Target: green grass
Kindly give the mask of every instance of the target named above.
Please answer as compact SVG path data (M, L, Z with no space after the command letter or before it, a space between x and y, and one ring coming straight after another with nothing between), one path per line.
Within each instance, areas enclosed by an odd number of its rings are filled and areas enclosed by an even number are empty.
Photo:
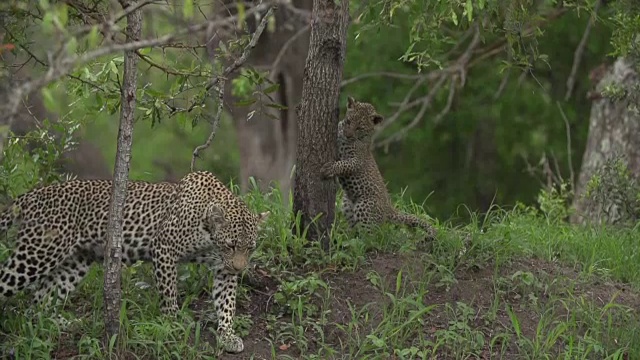
M254 211L272 211L253 261L257 267L245 276L238 294L238 314L235 325L245 342L245 352L233 358L350 359L605 359L640 358L640 294L639 230L570 226L551 215L520 205L511 211L497 208L482 216L473 215L469 225L453 227L449 223L438 224L439 240L428 248L419 241L423 236L403 228L382 227L379 232L367 238L351 238L340 216L334 229L332 250L324 256L318 245L307 243L303 229L291 234L291 204L282 205L281 194L252 192L244 198ZM123 270L123 308L121 312L121 338L105 348L102 344L102 268L95 265L85 282L64 307L63 315L70 323L61 328L46 309L27 309L28 295L19 296L7 303L0 317L0 357L13 353L15 359L79 358L102 359L117 349L126 358L157 359L217 359L212 305L207 301L214 282L206 269L191 264L180 269L180 291L183 307L177 322L161 318L149 264L140 264ZM398 197L398 207L424 216L421 208ZM6 258L10 250L0 247L0 259Z

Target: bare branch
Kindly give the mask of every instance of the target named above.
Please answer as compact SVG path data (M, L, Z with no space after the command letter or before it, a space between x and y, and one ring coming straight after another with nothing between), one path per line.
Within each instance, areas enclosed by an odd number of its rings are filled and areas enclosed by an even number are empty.
M50 67L47 63L34 54L29 48L18 42L17 43L18 47L25 51L29 55L30 59L32 59L39 64L45 67ZM66 75L70 78L80 82L88 85L100 91L105 92L105 90L99 85L90 81L81 78L74 75ZM9 29L2 25L3 30L13 39L17 39ZM25 64L29 62L28 59Z
M418 79L418 80L410 90L408 91L398 109L392 116L388 118L383 122L374 135L374 139L378 137L383 131L385 129L397 120L401 114L414 106L413 104L409 106L409 102L414 92L428 80L426 76ZM419 104L417 101L415 105Z
M142 1L138 3L135 2L129 6L123 9L123 11L117 14L112 18L114 18L113 23L119 22L121 20L125 18L129 14L150 4L155 4L153 3L162 4L162 1L158 0L145 0L147 1Z
M195 168L195 162L201 151L209 147L214 139L218 129L223 107L224 89L227 76L243 65L247 60L250 53L255 47L267 24L269 18L275 10L276 6L272 5L261 20L252 37L249 43L245 48L241 56L230 65L224 69L222 73L214 78L207 86L205 90L209 91L213 87L218 87L218 109L214 119L211 123L211 131L205 143L196 147L193 151L190 168L193 172ZM194 108L197 104L192 104L189 111Z
M571 71L566 83L567 89L565 97L565 101L571 97L575 84L577 71L581 62L584 51L586 47L587 41L590 34L591 29L596 20L599 9L602 3L602 0L597 0L594 6L593 12L587 24L580 42L574 53L574 57Z
M249 43L245 48L242 55L237 59L230 65L224 69L223 73L219 76L215 78L206 86L206 91L217 85L217 83L221 81L221 78L227 76L236 70L246 62L251 51L255 48L258 40L266 27L268 18L272 15L277 6L278 5L272 5L262 19L260 23L254 33Z
M215 117L212 122L211 131L205 143L198 146L194 149L192 156L190 167L192 173L195 169L195 165L196 159L200 157L200 152L206 149L210 146L213 141L218 130L223 108L224 100L224 93L225 79L221 78L217 83L218 91L218 106L217 111Z
M202 74L186 72L175 70L170 69L167 67L159 64L154 61L150 57L143 54L138 50L134 50L137 56L151 67L156 68L162 71L167 74L177 76L197 76Z
M438 115L434 118L433 123L436 124L440 123L444 117L448 114L452 106L453 101L455 97L455 78L451 78L449 86L449 94L445 106Z
M99 29L105 34L115 31L119 31L121 29L115 24L125 18L134 11L141 9L146 6L152 4L162 4L162 2L158 0L146 0L139 3L135 3L130 5L119 12L112 17L108 21L101 23L92 24L88 24L84 26L78 28L73 31L73 36L80 36L85 34L91 31L94 26L99 26ZM79 12L84 13L84 10L76 8Z
M405 80L415 80L424 78L426 76L430 81L438 77L436 76L430 76L432 73L425 75L404 74L400 73L380 71L381 72L376 72L364 73L353 77L349 79L346 79L341 82L341 87L344 87L348 85L367 78L376 77L386 77Z
M442 75L434 86L432 87L427 96L423 97L421 101L422 106L411 122L406 126L401 129L391 136L387 137L386 139L375 144L376 147L386 147L392 143L399 140L403 139L407 135L408 131L416 126L423 118L426 112L432 103L433 99L444 83L448 77Z
M503 92L510 78L511 71L510 67L507 71L506 75L502 78L501 82L493 97L495 101L496 100L499 99Z
M275 82L276 77L279 70L280 64L285 55L287 51L296 40L305 33L310 30L310 25L306 25L301 28L292 36L287 40L281 48L276 57L270 68L270 72L269 79L271 82Z
M575 175L573 167L572 156L572 145L570 125L567 117L564 111L561 106L559 101L556 101L556 104L560 112L564 122L565 126L567 145L567 158L570 174L570 179L571 189L574 190L576 185L575 180Z
M434 98L449 77L450 81L450 87L449 94L446 105L437 116L436 121L440 122L445 115L449 112L455 95L455 79L459 77L460 81L460 88L465 85L468 66L474 51L480 43L480 29L477 23L472 27L474 30L474 36L465 50L455 62L450 66L442 70L434 71L429 74L423 76L408 93L396 112L382 124L376 132L374 139L382 134L382 132L398 119L401 114L407 111L415 106L420 105L420 109L411 122L398 131L394 134L381 141L375 143L375 147L387 147L393 142L403 139L408 133L412 129L420 123L429 107L432 105ZM409 100L414 92L423 82L437 76L437 81L432 87L427 95L410 102Z
M510 67L509 67L506 74L502 79L500 84L498 88L494 94L493 98L496 100L501 96L510 78L512 68ZM507 57L507 61L510 62L512 61L512 53L508 51Z

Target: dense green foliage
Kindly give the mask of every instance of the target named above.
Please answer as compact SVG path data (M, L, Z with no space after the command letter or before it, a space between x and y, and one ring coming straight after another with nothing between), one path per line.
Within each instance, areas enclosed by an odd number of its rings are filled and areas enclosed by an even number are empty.
M377 150L378 160L392 192L403 191L416 202L424 203L429 213L439 218L467 217L460 205L485 211L491 203L513 205L517 201L532 203L540 187L539 165L544 158L556 164L564 179L579 170L586 139L591 102L584 96L592 86L588 79L589 70L608 60L607 55L625 54L634 49L631 35L638 24L637 6L618 1L599 7L599 20L592 29L581 57L571 98L564 100L575 54L594 5L589 1L565 2L560 9L556 1L503 3L499 1L410 1L382 0L373 2L366 8L354 3L352 8L355 18L350 28L345 75L347 79L374 72L388 72L413 75L448 67L455 62L468 44L475 22L479 22L481 39L467 69L465 83L452 78L434 95L431 105L405 138ZM178 49L142 49L146 59L140 80L138 111L134 145L131 175L134 179L158 180L178 177L186 171L192 149L206 139L208 131L206 107L197 106L193 112L184 110L204 98L202 85L215 68L191 53ZM43 92L45 103L55 116L69 116L86 125L79 130L83 138L100 146L110 170L114 159L117 128L115 120L119 102L118 80L122 71L122 55L115 54L101 57L74 72L74 77L55 83ZM343 90L342 101L349 95L374 103L382 114L390 117L417 80L372 76L348 84ZM16 10L10 41L25 47L68 23L77 24L80 20L73 15L74 8L43 2L39 11L50 14L34 24L46 31L40 34L21 20L30 14ZM232 123L225 117L215 142L202 158L201 168L210 169L227 181L238 178L239 156ZM381 137L390 136L414 119L419 110L415 107L401 114ZM161 17L147 23L145 33L174 31L170 21ZM234 82L234 94L251 93L256 77L246 76ZM78 50L86 51L97 47L94 30L78 38ZM223 47L225 56L237 53L246 41L245 37ZM412 100L425 96L435 84L436 80L427 82L417 90ZM450 86L457 87L450 108L446 111ZM34 74L42 71L42 64L35 62ZM45 54L35 49L35 56L45 60ZM152 63L170 69L170 75ZM177 8L176 16L186 16ZM199 20L197 13L190 19Z

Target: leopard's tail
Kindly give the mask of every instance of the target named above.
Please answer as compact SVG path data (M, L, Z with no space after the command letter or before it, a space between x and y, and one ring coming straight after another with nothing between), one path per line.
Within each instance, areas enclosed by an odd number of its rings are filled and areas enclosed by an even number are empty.
M426 221L414 215L409 214L395 210L389 220L397 224L405 225L414 228L420 228L425 231L429 239L434 240L436 236L436 229L430 224Z

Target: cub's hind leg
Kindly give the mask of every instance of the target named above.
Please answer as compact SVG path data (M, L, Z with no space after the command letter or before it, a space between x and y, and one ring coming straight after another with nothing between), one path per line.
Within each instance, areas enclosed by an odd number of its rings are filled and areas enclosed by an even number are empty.
M342 198L342 211L345 219L350 228L354 228L355 222L353 210L353 204L350 199L349 199L345 193L343 193Z
M383 214L373 201L362 199L352 205L352 222L351 227L355 229L360 234L369 235L373 234L374 230L378 227L383 220Z

